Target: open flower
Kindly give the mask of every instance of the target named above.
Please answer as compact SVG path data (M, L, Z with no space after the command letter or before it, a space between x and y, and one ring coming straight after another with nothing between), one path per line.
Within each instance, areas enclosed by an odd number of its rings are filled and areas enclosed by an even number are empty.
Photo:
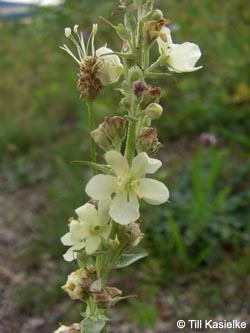
M112 53L114 52L105 46L95 50L94 40L98 29L97 24L94 24L92 31L88 39L87 46L85 44L82 33L78 33L78 25L74 25L73 34L71 28L65 28L65 36L71 40L75 46L77 51L77 56L70 50L66 44L60 47L69 54L80 66L80 72L78 84L78 88L85 99L93 99L96 97L103 86L117 82L123 73L123 66L118 56ZM91 55L89 49L91 46Z
M76 323L72 324L69 328L69 326L61 325L60 326L56 331L53 332L56 333L80 333L80 324Z
M118 56L114 54L113 53L112 55L113 51L105 46L102 47L96 50L96 56L101 62L99 68L97 72L97 76L101 81L101 82L104 86L117 82L122 74L123 74L123 66Z
M133 159L131 167L130 168L126 159L126 158L116 151L111 150L104 155L107 162L112 168L116 176L100 174L93 177L88 183L86 187L86 193L91 197L98 200L110 199L112 195L109 213L113 220L120 224L126 225L135 221L139 218L139 203L138 199L142 199L153 205L161 204L167 201L169 197L169 192L166 186L159 181L153 179L145 178L145 174L151 174L156 172L161 167L162 163L158 159L149 158L147 154L143 152L138 155Z
M164 63L166 64L169 70L175 72L179 73L186 72L193 72L203 67L201 66L195 67L196 62L197 62L201 55L200 47L196 44L188 42L185 42L181 44L175 44L172 42L171 33L170 29L164 26L161 30L161 34L164 35L164 38L160 37L157 38L158 47Z
M68 250L63 256L66 261L71 261L76 259L74 252L81 249L85 248L86 253L90 255L94 253L98 248L101 242L102 238L107 239L110 233L111 227L109 223L110 218L108 214L108 201L99 201L97 211L93 204L87 203L82 206L75 210L75 211L78 216L78 220L71 221L69 227L70 231L63 236L61 240L64 245L71 246Z

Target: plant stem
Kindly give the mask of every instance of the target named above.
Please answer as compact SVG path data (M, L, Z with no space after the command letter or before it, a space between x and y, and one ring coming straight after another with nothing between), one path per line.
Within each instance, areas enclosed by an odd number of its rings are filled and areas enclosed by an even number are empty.
M90 132L95 129L94 113L93 106L93 102L87 102L88 113L89 125ZM90 139L90 152L91 162L96 163L96 154L95 143L93 139L91 137ZM93 172L94 176L97 172L95 168L96 167L92 167Z
M107 331L108 327L107 322L106 322L104 327L102 331L102 333L108 333L108 329Z
M137 123L134 121L130 121L129 126L127 140L125 154L126 159L127 159L129 164L131 164L132 160L133 160L135 148L136 136L136 127Z
M143 27L144 23L141 19L141 13L142 9L141 8L141 4L139 10L138 8L137 19L137 42L138 60L139 64L142 68L143 64Z

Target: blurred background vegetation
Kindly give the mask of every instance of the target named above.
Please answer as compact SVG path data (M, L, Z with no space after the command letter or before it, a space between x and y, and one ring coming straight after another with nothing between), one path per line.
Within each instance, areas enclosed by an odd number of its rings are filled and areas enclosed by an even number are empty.
M249 182L250 116L249 39L250 5L240 0L169 0L156 2L172 22L173 38L175 42L193 41L201 47L202 57L199 64L205 66L202 70L189 74L180 74L151 84L163 87L162 103L164 107L164 113L160 121L154 124L159 130L159 136L165 147L157 154L164 162L164 166L157 176L170 188L171 203L160 207L144 206L143 230L145 234L144 248L150 253L150 257L125 272L115 274L114 280L128 292L141 294L139 299L120 305L126 317L137 322L142 328L153 327L161 315L159 301L166 290L165 319L177 318L200 319L217 315L244 314L246 302L241 286L247 282L249 269L249 201L250 197ZM1 119L0 144L0 180L2 204L1 214L5 221L6 231L10 228L16 232L11 250L13 260L24 276L12 291L16 300L15 310L18 315L29 317L40 316L54 308L59 315L54 321L77 320L77 308L68 303L60 287L64 282L68 273L77 266L65 264L61 256L65 249L58 239L67 231L67 220L76 208L87 200L83 187L91 173L79 164L71 164L73 160L88 159L88 132L86 108L75 89L78 69L75 63L58 48L65 42L64 27L78 23L87 35L91 29L93 23L98 23L97 47L107 42L112 49L121 49L121 43L111 28L99 19L100 14L115 23L123 19L116 1L110 0L88 0L68 0L63 6L39 9L28 23L17 21L0 21L0 115ZM114 87L108 87L99 98L96 107L97 125L107 115L118 114L119 92L114 91ZM200 135L205 132L214 134L218 142L216 146L206 148L201 145ZM128 282L136 272L133 285ZM65 307L70 312L64 320ZM4 255L11 271L12 265ZM31 210L32 217L25 216Z

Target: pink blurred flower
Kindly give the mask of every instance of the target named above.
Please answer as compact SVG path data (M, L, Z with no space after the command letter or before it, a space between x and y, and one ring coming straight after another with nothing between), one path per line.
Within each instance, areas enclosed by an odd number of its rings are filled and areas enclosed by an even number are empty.
M200 136L200 140L202 144L206 147L209 146L213 146L217 144L217 138L212 134L208 133L204 133Z

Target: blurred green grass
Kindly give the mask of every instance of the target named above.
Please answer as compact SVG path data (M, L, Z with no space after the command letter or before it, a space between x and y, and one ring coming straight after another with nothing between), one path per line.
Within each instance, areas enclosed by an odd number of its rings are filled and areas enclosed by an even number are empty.
M159 137L166 147L160 153L165 163L165 169L158 175L171 189L171 205L149 209L144 206L149 222L145 221L146 240L145 245L150 251L157 265L161 267L156 284L161 285L181 273L219 266L230 258L239 262L239 271L244 260L236 259L247 257L249 241L249 191L247 187L249 164L248 158L250 145L249 135L250 125L249 39L250 5L240 0L189 0L159 1L159 6L172 21L174 42L192 41L200 45L202 52L200 63L205 67L196 73L178 75L170 79L151 82L163 87L164 115L155 125L159 128ZM98 22L99 28L97 39L99 47L105 43L119 50L121 45L117 37L110 39L111 27L99 20L100 14L115 23L122 19L115 1L95 1L95 7L90 0L81 1L71 0L66 2L64 7L42 9L27 25L21 22L0 21L0 97L1 130L0 135L0 171L3 176L2 190L13 193L24 187L29 187L36 192L36 185L43 184L47 198L46 208L37 218L33 225L38 237L35 243L28 241L19 259L31 270L34 263L46 253L54 260L60 261L64 249L57 239L66 232L66 221L73 211L87 199L83 188L90 174L78 164L71 164L72 160L88 159L88 143L87 112L76 90L77 66L58 47L65 42L64 27L78 23L87 33L91 30L92 22ZM96 106L97 124L107 115L118 113L119 94L110 87L100 96ZM199 135L203 132L210 132L217 136L219 143L214 152L200 151ZM30 302L21 297L20 303L25 309L31 305L35 314L48 305L46 299L42 305L38 302L39 297L31 297ZM47 296L58 302L58 290L60 283L55 275L52 289ZM203 221L202 227L196 228L195 221ZM147 277L146 267L142 264L141 269ZM155 316L154 312L150 318L150 325ZM141 304L134 302L135 310Z

